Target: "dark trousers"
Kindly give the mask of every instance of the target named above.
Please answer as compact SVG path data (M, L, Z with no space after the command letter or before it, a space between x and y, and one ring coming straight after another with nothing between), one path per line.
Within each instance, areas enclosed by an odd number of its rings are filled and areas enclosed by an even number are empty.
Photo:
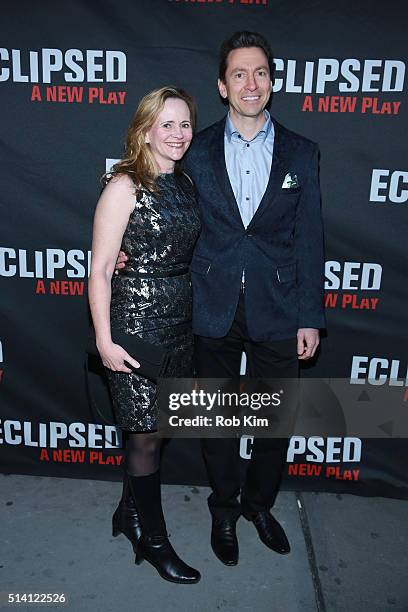
M242 490L241 501L237 501L241 490L240 473L239 438L210 438L202 440L202 448L212 493L207 501L213 516L219 518L237 518L242 513L249 515L254 512L271 508L274 503L279 487L283 467L285 463L288 445L288 438L254 438L251 457ZM195 364L197 375L202 378L239 378L242 351L245 351L247 358L247 376L258 378L297 378L299 369L298 363L296 338L266 342L255 342L249 338L245 312L244 295L241 291L235 318L228 334L223 338L195 337Z

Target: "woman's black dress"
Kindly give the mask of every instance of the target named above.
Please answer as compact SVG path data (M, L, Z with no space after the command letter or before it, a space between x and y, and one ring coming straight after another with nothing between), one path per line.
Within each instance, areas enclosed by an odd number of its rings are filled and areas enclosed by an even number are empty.
M170 361L165 373L165 377L190 377L192 373L193 338L191 326L192 303L190 271L186 269L190 263L194 246L200 230L200 218L192 184L185 175L159 174L157 181L159 192L154 194L145 189L140 189L136 197L136 203L123 236L121 249L129 256L125 269L118 275L113 276L110 314L112 327L130 334L137 334L146 341L166 347L170 352ZM119 373L106 368L117 424L121 429L129 431L151 431L157 428L156 384L134 373Z

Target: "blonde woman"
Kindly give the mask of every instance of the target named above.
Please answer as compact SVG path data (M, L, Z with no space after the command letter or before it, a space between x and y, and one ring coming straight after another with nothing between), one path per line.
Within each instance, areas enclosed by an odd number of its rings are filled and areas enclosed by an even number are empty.
M164 579L179 583L196 583L201 575L181 560L168 540L161 502L160 471L160 439L157 433L156 383L137 374L137 355L131 355L112 340L111 329L117 329L130 335L136 334L149 343L167 347L170 357L165 376L190 377L193 349L193 339L191 327L191 287L189 265L200 227L199 215L191 180L180 170L180 162L192 140L195 117L194 102L184 91L171 87L162 87L147 94L140 102L128 131L125 155L115 166L98 202L94 219L91 273L89 283L89 299L96 335L96 344L107 373L117 423L126 438L126 455L123 494L113 518L113 535L124 534L132 542L138 564L144 558L152 564ZM117 254L121 248L126 251L128 258L126 270L118 276L113 275Z

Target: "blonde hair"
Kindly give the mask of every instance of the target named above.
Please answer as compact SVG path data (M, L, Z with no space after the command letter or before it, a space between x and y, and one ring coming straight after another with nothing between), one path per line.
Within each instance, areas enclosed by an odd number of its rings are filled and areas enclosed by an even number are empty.
M145 141L146 134L152 126L163 108L166 100L170 98L175 98L183 100L189 108L192 127L194 129L196 121L196 110L194 101L184 90L169 86L164 86L150 92L141 99L128 129L123 159L114 165L111 171L105 174L102 178L105 184L113 177L119 174L128 174L135 184L151 191L157 191L156 180L159 173L157 165L149 146ZM176 162L175 172L181 174L180 162Z

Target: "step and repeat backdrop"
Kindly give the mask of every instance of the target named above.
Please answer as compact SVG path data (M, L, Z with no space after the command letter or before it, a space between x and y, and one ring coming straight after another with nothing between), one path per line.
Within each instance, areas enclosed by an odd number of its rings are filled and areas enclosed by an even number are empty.
M408 411L407 350L407 253L408 163L405 140L408 131L405 27L408 9L400 2L374 3L368 0L356 3L291 0L73 0L69 4L44 1L35 6L23 0L2 8L0 47L0 125L1 183L0 271L1 291L0 366L0 470L4 473L50 475L79 478L121 479L121 437L113 422L107 388L97 362L85 369L84 350L88 326L87 279L89 274L92 218L101 187L100 177L113 160L121 157L127 126L141 96L155 87L170 83L188 90L198 102L200 130L222 117L225 111L217 92L217 55L220 42L233 32L241 29L257 30L267 37L275 54L276 74L271 114L285 126L319 143L321 154L320 169L326 248L325 302L328 328L317 360L302 370L303 377L341 378L358 387L360 403L363 408L381 385ZM401 427L385 399L377 430L371 437L340 434L296 436L290 442L283 488L332 491L408 497L408 450ZM173 483L206 484L198 439L170 441L164 452L164 481ZM240 443L243 467L250 456L252 440L244 437Z

